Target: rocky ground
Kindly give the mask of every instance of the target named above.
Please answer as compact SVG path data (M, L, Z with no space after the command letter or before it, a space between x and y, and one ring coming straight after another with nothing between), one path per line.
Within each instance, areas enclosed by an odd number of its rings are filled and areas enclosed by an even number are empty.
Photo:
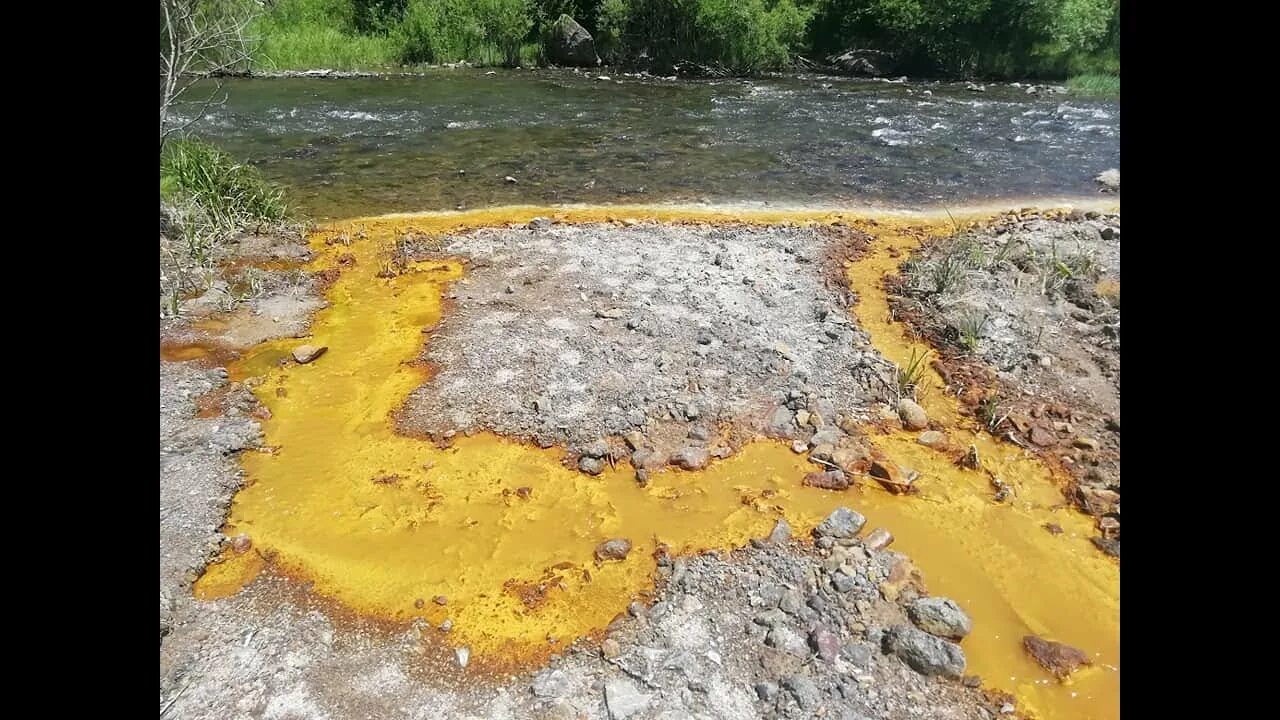
M965 401L971 412L997 435L1058 460L1076 481L1069 495L1079 508L1097 518L1099 548L1119 556L1120 521L1120 216L1076 213L1066 215L1010 214L952 237L932 242L915 254L892 289L894 311L933 343L940 356L936 365Z
M605 461L630 456L639 471L673 464L693 470L760 434L806 440L821 432L818 442L835 448L853 443L844 430L866 420L871 402L888 398L890 370L846 312L850 297L840 275L840 261L861 249L867 237L851 229L648 224L571 226L539 219L526 228L481 230L431 243L407 237L404 251L413 258L448 256L468 259L467 276L451 288L449 312L430 336L423 358L439 369L433 378L410 396L399 418L402 429L441 439L481 429L571 449L571 461L587 472L599 472Z
M216 353L191 362L161 362L161 588L160 697L162 717L206 718L811 718L989 718L1014 714L1010 699L983 692L966 673L961 641L971 625L955 603L926 596L922 577L906 558L887 549L888 532L865 533L861 516L842 508L820 528L813 543L792 540L785 525L741 552L659 559L653 603L623 608L601 641L579 641L547 666L510 675L488 673L451 650L436 631L382 625L350 616L269 572L231 599L196 601L190 588L201 567L230 541L219 531L240 480L236 453L255 451L263 411L243 384L230 383ZM858 240L851 234L825 235L808 229L540 227L512 234L481 233L453 240L472 254L471 282L457 286L450 315L480 323L489 345L467 357L468 323L446 320L435 336L461 353L437 375L436 401L454 409L450 428L480 424L521 434L589 445L612 433L640 432L640 449L729 447L743 433L760 431L808 440L815 453L834 453L853 442L836 425L853 419L878 394L876 377L885 367L847 319L842 291L823 277ZM162 320L161 339L174 347L189 342L235 354L253 337L299 336L326 280L288 265L262 267L261 244L299 260L306 251L295 240L250 241L223 272L241 273L251 266L265 278L254 292L229 302L200 297L184 300L182 314ZM546 410L453 386L447 371L454 365L492 374L483 356L521 356L506 391L521 400L547 394ZM635 362L660 370L634 394L613 375L636 378ZM567 383L572 367L589 379L579 387L546 389L537 378ZM542 359L518 353L520 342L555 345ZM532 265L526 244L540 246L551 254ZM429 396L419 393L410 405L422 409ZM606 246L625 260L608 262Z

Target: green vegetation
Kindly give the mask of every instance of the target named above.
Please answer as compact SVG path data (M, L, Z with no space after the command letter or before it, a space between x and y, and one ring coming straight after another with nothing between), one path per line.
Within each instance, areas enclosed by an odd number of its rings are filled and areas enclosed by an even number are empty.
M1092 74L1076 75L1068 80L1068 86L1079 93L1092 95L1109 96L1120 96L1120 77L1116 75Z
M288 231L293 226L282 190L263 179L256 169L236 162L227 154L199 140L184 139L165 142L160 155L161 275L162 314L177 315L180 301L184 294L208 289L215 278L214 270L221 245L236 234L248 230Z
M923 378L927 365L926 361L929 355L928 351L918 354L913 347L911 356L906 365L896 367L896 380L899 397L915 398L917 387Z
M249 225L283 221L288 216L282 190L264 180L255 168L235 162L229 155L199 140L186 139L168 142L160 155L160 191L162 200L174 205L187 204L200 208L207 216L210 224L221 229L230 230Z
M852 48L883 50L894 56L892 72L923 76L1052 79L1073 78L1072 85L1083 92L1119 92L1119 0L275 0L251 28L260 41L254 64L260 69L383 69L391 66L464 61L483 65L539 63L548 28L563 12L592 32L598 53L605 62L633 65L664 72L686 60L732 73L745 74L789 68L798 55L818 59Z

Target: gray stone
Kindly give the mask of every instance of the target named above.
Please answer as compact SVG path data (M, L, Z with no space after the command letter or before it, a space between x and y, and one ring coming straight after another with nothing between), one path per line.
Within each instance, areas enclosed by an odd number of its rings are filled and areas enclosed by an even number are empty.
M623 538L619 538L606 541L597 546L594 553L596 560L621 560L626 558L632 548L632 544L630 540Z
M550 219L546 217L539 216L534 218L529 222L527 227L532 230L539 231L543 231L547 230L551 227L552 223Z
M803 595L798 589L792 588L786 590L782 595L779 601L779 607L782 611L795 616L803 606Z
M603 439L599 439L582 448L581 455L593 458L603 458L610 454L610 447L607 441Z
M967 615L953 600L943 597L927 597L915 600L907 608L907 613L911 620L921 629L934 635L955 640L962 639L972 631L972 621Z
M782 544L789 540L792 534L792 529L785 519L780 518L776 523L768 538L769 542L775 544Z
M704 468L710 460L710 452L704 448L686 447L676 452L670 459L670 463L686 470L698 470Z
M611 679L605 682L605 701L611 720L623 720L648 707L650 703L650 695L640 692L631 681L624 679Z
M779 689L777 684L767 681L754 684L754 689L760 699L767 702L772 701L777 695Z
M838 592L845 593L849 592L857 586L856 580L851 576L842 571L838 570L831 575L831 581L832 585Z
M711 432L705 425L697 425L690 429L689 436L690 438L701 441L707 441L711 436Z
M924 432L918 437L917 442L922 445L933 448L940 448L946 444L946 435L940 431L929 430Z
M794 428L794 415L787 407L779 407L771 414L768 424L768 431L777 435L790 436Z
M792 629L786 625L778 624L773 626L766 637L765 644L769 646L795 656L803 658L809 655L808 645L804 639Z
M940 676L956 679L963 677L966 662L964 654L958 645L910 626L898 625L890 629L885 635L886 650L898 657L914 670L926 676Z
M558 698L567 695L569 691L569 678L563 670L557 669L547 669L536 674L531 685L531 690L534 695L541 698Z
M817 447L823 445L829 445L834 446L838 444L841 438L840 431L832 427L826 427L814 433L809 442L810 447Z
M866 518L860 514L846 507L839 507L814 530L816 535L840 539L855 537L865 524Z
M791 675L783 680L782 684L794 697L802 709L811 710L817 707L821 702L821 694L817 687L811 679L804 675Z
M873 648L869 643L849 643L841 648L840 653L841 657L848 662L858 668L866 668L870 665L873 655Z
M600 64L594 48L594 42L592 36L570 16L562 14L549 29L546 45L549 58L554 64L566 66L594 67Z
M603 471L604 465L604 461L598 458L583 456L578 460L578 466L580 470L591 475L598 475Z
M928 416L921 406L909 398L904 398L899 401L897 409L900 418L905 428L913 431L926 429L928 426Z

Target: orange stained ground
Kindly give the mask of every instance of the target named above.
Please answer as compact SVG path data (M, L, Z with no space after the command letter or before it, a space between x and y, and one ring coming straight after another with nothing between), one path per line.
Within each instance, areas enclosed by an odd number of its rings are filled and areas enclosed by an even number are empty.
M233 378L264 377L255 392L273 414L262 426L272 452L243 455L248 484L235 498L225 532L245 534L278 567L361 614L392 621L455 622L447 641L500 661L537 656L606 625L633 599L652 589L653 551L660 542L677 551L740 547L784 516L803 536L835 507L847 504L896 535L896 545L923 570L930 592L955 598L973 617L976 630L963 643L971 672L982 676L986 685L1016 693L1023 709L1045 718L1119 718L1119 567L1090 545L1091 520L1063 507L1058 478L1025 451L972 430L931 370L921 393L922 403L960 445L976 444L985 465L1016 491L1010 503L994 504L987 474L957 468L948 457L917 444L913 433L873 434L873 441L887 456L921 473L919 496L894 497L873 486L838 493L801 486L801 477L813 468L780 442L760 441L700 472L664 471L640 489L626 464L593 478L561 466L561 449L543 450L490 435L461 437L448 449L394 434L389 416L427 375L409 362L420 354L424 330L440 319L442 291L463 272L456 262L419 262L394 279L377 278L379 244L410 230L430 233L551 216L570 222L636 218L670 221L856 222L876 236L871 252L847 271L860 300L854 314L886 358L903 363L916 347L891 320L881 284L918 241L907 226L942 232L935 216L878 213L872 227L856 212L765 212L613 207L577 209L533 207L354 220L314 234L315 269L335 267L337 254L357 256L326 294L331 306L316 315L310 339L266 342L231 367ZM1062 685L1024 656L1020 639L1030 632L1088 650L1096 663ZM216 598L236 592L258 571L257 551L211 566L195 589L199 597ZM612 537L629 537L636 546L626 561L597 565L591 558L595 545ZM310 365L278 362L303 343L328 345L329 352ZM1066 531L1054 537L1041 526L1050 521ZM344 235L351 243L324 243Z

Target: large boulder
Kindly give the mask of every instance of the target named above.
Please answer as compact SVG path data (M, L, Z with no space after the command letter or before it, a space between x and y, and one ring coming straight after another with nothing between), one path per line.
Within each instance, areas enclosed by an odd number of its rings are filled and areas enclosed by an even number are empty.
M562 14L549 30L546 44L549 58L556 65L569 66L596 67L600 62L595 50L592 36L570 16Z

